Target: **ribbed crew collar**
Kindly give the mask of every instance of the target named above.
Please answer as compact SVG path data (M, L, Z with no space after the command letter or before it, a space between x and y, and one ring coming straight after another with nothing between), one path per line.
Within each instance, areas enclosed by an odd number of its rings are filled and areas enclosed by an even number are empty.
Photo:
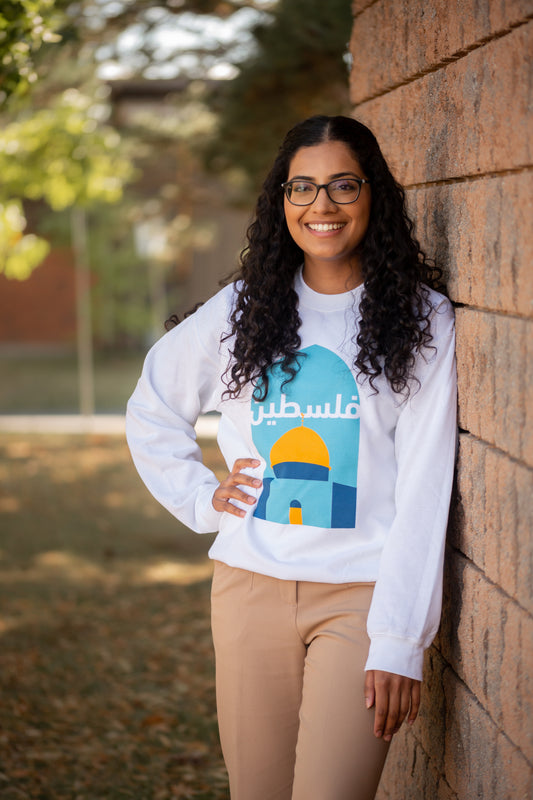
M301 304L308 308L325 312L341 310L347 308L353 308L359 301L365 284L361 284L350 291L337 294L327 294L319 293L309 287L304 281L301 267L296 274L295 279L295 289L298 294L299 298Z

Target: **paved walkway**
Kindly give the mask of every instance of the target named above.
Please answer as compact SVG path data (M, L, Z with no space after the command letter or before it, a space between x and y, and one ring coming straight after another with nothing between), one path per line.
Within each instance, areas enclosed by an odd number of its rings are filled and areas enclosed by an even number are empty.
M58 433L79 434L90 433L124 435L125 431L125 416L118 414L98 414L85 416L76 414L62 415L0 415L0 432L27 433ZM219 418L214 415L204 415L199 418L196 427L196 432L199 438L216 438Z

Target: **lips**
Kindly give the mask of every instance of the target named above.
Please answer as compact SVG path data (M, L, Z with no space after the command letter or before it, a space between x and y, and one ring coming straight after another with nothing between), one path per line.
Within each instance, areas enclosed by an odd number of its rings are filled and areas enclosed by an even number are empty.
M314 231L319 232L326 232L338 230L344 227L346 223L306 223L306 227Z

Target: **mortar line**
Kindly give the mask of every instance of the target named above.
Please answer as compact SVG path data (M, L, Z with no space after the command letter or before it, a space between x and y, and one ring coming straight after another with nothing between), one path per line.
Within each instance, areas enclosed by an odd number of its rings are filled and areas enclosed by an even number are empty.
M439 768L435 763L435 759L431 755L425 747L422 739L417 734L415 730L408 731L413 737L427 759L429 764L430 764L434 770L445 783L450 791L454 796L455 800L459 800L459 796L449 783L447 777ZM448 667L448 663L444 658L442 654L435 648L444 662ZM444 694L444 687L443 692Z
M411 730L409 732L413 737L427 759L428 762L435 773L443 780L450 791L454 796L455 800L459 800L459 796L451 786L445 774L441 772L434 759L428 751L427 751L421 738L417 736L415 731ZM435 648L446 665L447 663L441 653ZM415 759L416 761L416 754Z
M460 434L469 436L474 440L485 445L495 451L499 455L503 456L515 465L523 468L530 472L533 472L533 466L525 462L510 454L501 448L489 442L465 429L458 428Z
M489 710L485 707L476 694L475 695L470 686L463 680L453 667L447 660L441 650L432 645L444 663L444 668L443 672L447 670L451 671L458 682L460 683L476 704L489 719L501 735L505 738L512 748L516 750L521 756L529 767L533 768L533 765L523 751L509 736L500 726L500 725L493 717ZM424 751L428 755L420 740L413 730L413 735ZM450 788L455 792L454 788Z
M447 541L446 547L458 554L468 562L474 570L480 574L494 590L502 595L507 600L512 603L523 612L526 614L529 619L533 619L533 614L520 603L517 599L510 595L509 595L507 591L488 576L487 574L475 561L454 545Z
M363 14L370 8L380 2L380 0L371 0L367 5L356 13L353 18L355 20L356 19Z
M410 84L428 75L439 71L443 68L450 64L461 60L470 54L492 42L503 38L514 30L524 26L533 19L533 13L499 31L493 33L474 42L467 47L463 48L444 58L440 61L417 72L402 80L388 86L375 93L363 98L354 105L354 109L388 94L397 89ZM366 8L361 11L359 15L364 13Z
M437 650L445 664L444 669L450 670L458 681L468 693L476 704L490 720L498 731L507 741L521 756L529 767L533 769L533 764L525 754L523 750L509 736L506 732L494 718L488 709L483 704L476 694L475 695L470 686L462 679L451 664L447 660L442 652Z
M403 185L405 190L420 189L428 187L452 185L465 183L469 183L511 175L527 173L533 172L533 164L527 164L505 169L488 171L474 174L469 174L448 178L444 178Z
M478 312L478 313L487 314L507 319L513 319L518 321L533 323L533 317L515 312L494 309L451 300L452 304L455 309L461 309L463 308Z

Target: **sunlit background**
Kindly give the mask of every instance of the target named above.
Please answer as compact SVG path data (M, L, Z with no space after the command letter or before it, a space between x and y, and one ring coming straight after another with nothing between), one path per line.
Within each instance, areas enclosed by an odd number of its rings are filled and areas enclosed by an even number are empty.
M352 23L349 0L228 1L188 0L161 3L150 0L4 0L0 4L0 713L0 796L9 800L40 797L58 800L170 800L177 798L221 800L228 797L227 777L218 742L209 607L211 563L207 554L213 535L195 536L155 502L136 475L124 438L124 411L148 347L164 333L164 321L173 313L180 315L210 296L235 269L257 192L284 133L295 121L312 113L348 110L348 44ZM221 479L226 472L213 436L217 418L204 417L197 429L206 462Z
M0 364L4 378L0 386L0 414L122 412L147 347L164 332L164 320L172 313L181 314L216 291L220 280L234 271L256 195L284 133L296 121L316 112L341 113L348 110L348 46L352 21L350 0L227 0L175 0L163 4L152 0L40 0L5 1L0 12L0 101Z

